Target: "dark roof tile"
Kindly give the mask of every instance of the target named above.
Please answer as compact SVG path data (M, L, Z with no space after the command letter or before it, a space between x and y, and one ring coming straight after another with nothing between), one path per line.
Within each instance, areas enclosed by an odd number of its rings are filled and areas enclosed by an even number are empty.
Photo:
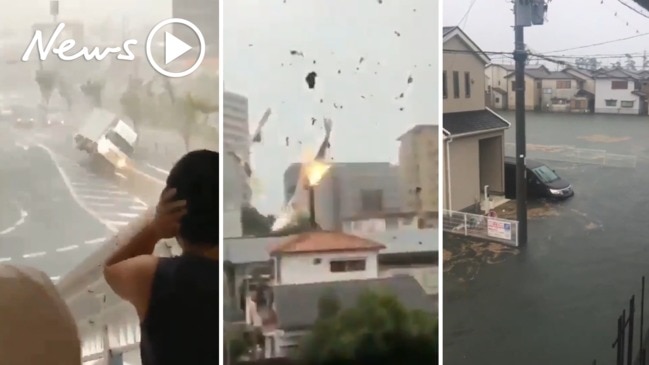
M443 118L443 127L445 131L452 136L475 132L509 128L510 124L492 111L486 109L484 110L450 113L444 113Z

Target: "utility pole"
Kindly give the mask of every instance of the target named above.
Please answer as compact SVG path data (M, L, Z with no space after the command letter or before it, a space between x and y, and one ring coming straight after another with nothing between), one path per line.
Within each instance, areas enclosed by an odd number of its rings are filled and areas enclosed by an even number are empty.
M515 26L515 49L513 54L515 61L515 92L516 114L515 118L516 132L516 193L518 229L518 241L521 246L525 246L528 240L527 229L527 187L526 166L525 162L526 154L525 106L525 67L528 56L525 45L524 38L524 28L534 25L542 25L544 21L545 15L547 8L546 0L514 0Z

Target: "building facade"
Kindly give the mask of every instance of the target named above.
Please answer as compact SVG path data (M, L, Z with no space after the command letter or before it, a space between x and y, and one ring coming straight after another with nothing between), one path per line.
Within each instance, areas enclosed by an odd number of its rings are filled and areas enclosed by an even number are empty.
M219 28L219 2L214 0L173 0L172 5L172 18L178 18L185 19L193 23L199 28L205 39L207 47L213 52L217 52L213 55L218 56ZM192 30L185 26L180 24L174 24L173 32L176 37L183 40L194 47L198 46L196 38Z
M400 143L399 152L399 173L402 204L402 210L406 212L438 212L438 125L429 125L418 125L412 128L399 138Z
M243 200L242 204L246 204L250 202L252 195L248 177L245 172L244 165L249 165L250 161L250 146L248 124L248 101L245 96L226 91L223 94L223 124L221 132L223 142L224 156L228 156L232 161L227 160L228 164L224 165L232 170L231 176L228 176L229 184L225 186L226 195L232 194L229 191L235 191L238 199L240 190L243 195ZM240 188L233 188L238 184ZM224 175L228 175L227 171Z

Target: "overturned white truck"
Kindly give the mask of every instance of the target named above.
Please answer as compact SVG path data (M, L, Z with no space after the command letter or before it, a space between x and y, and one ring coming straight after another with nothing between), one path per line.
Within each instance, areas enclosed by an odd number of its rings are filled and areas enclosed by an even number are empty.
M112 112L102 109L94 109L88 116L77 132L74 136L75 147L80 150L94 156L100 156L118 168L123 168L128 164L129 158L133 152L138 136L134 129L125 119Z

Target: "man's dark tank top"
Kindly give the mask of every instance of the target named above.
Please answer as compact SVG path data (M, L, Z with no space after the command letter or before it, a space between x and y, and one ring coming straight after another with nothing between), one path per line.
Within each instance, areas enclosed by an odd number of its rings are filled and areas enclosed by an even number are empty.
M150 302L146 317L141 324L141 357L143 365L207 365L218 364L219 332L219 287L220 273L218 261L186 254L179 257L160 259L153 281Z

